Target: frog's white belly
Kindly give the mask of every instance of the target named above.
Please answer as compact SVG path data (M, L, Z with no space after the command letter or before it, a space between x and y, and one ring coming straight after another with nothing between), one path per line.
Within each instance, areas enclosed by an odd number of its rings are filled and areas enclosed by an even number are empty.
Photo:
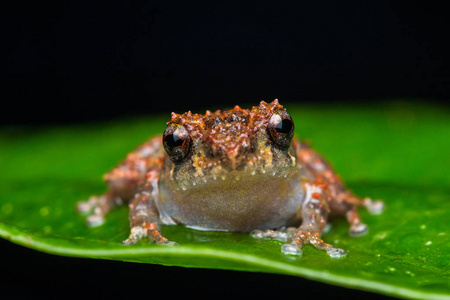
M299 178L294 174L287 178L274 176L249 176L240 180L232 179L218 180L203 186L194 186L185 191L181 189L177 190L176 186L167 184L163 180L159 187L159 194L156 202L162 224L181 224L188 227L201 230L233 231L240 232L249 232L256 229L260 230L278 228L296 223L300 220L297 212L302 203L305 194L302 188Z

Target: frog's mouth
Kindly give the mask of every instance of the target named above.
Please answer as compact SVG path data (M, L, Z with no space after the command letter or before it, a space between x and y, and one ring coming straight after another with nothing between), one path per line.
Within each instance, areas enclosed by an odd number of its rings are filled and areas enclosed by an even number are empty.
M244 170L237 170L217 172L212 172L208 174L196 173L175 174L178 176L173 176L173 181L174 187L184 190L197 189L204 189L213 186L218 190L226 190L228 185L231 190L236 186L256 184L258 181L271 182L284 181L289 177L296 173L294 168L291 166L284 168L267 168Z

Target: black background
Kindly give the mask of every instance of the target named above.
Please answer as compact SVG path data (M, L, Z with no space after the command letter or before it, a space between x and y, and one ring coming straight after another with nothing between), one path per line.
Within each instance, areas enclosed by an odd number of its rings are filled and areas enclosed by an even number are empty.
M174 298L197 299L300 299L334 299L391 299L386 296L357 290L353 290L292 276L219 270L196 269L111 261L63 257L47 254L15 245L5 240L0 240L1 257L0 288L0 296L5 299L16 298L47 299L51 298L90 299L95 297L101 299L119 298L124 299L170 299Z
M448 11L432 2L413 2L357 1L340 4L331 1L296 3L263 2L181 1L115 1L26 2L17 1L12 5L2 4L2 40L0 49L2 102L1 125L54 125L96 121L171 111L183 112L189 109L199 113L208 108L224 108L244 103L256 104L261 100L279 98L281 102L330 103L357 105L364 103L378 104L382 100L396 99L445 103L450 98L449 45L449 24ZM379 297L376 295L335 287L293 277L223 271L197 270L57 257L22 248L3 240L0 242L2 257L2 291L11 295L84 295L89 289L97 296L127 296L127 288L153 296L160 290L181 295L204 291L209 296L251 296L263 294L301 296L308 295L344 297Z
M257 104L261 100L280 99L281 103L292 102L346 103L357 104L363 102L377 103L382 99L418 99L444 102L450 98L449 45L449 20L447 10L433 2L359 1L340 3L333 1L302 2L244 1L235 3L219 1L90 1L86 3L75 1L49 3L38 1L27 3L15 2L14 7L4 9L1 55L2 68L6 75L2 81L2 101L9 111L0 120L7 124L47 124L90 121L161 112L190 110L203 113L206 108L227 108L239 104Z

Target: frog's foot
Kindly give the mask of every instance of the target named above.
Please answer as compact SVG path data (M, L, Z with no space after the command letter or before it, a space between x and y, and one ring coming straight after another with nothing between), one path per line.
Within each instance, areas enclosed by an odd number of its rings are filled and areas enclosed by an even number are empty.
M370 214L374 215L378 215L382 213L384 211L385 205L383 201L379 200L374 201L370 198L367 197L363 199L363 204L366 208Z
M352 237L359 237L364 235L367 234L368 230L368 226L365 224L360 222L356 222L351 225L349 229L349 235Z
M283 253L293 255L302 255L302 251L301 249L305 244L309 244L313 245L317 249L326 251L329 256L333 258L340 258L346 256L347 254L345 250L339 248L335 248L333 245L325 243L322 239L320 239L319 233L312 233L308 231L304 231L300 230L294 235L291 243L286 244L282 245L281 250Z
M140 226L135 226L131 228L131 232L128 238L121 243L124 245L133 245L135 244L145 237L148 237L153 243L161 245L166 245L170 246L179 245L176 242L170 241L166 238L162 236L156 224L152 223L146 224L145 223Z
M92 196L86 201L81 201L77 202L77 211L81 214L87 215L92 214L93 211L95 207L99 205L101 196Z
M266 231L259 230L255 230L250 233L252 237L259 239L264 239L273 240L284 241L284 242L292 239L293 235L295 234L297 230L295 227L291 227L285 228L284 227L279 230L264 230Z
M103 224L105 215L114 207L121 204L122 202L121 198L110 194L105 194L100 196L94 196L90 197L88 201L81 201L77 203L77 208L78 212L82 213L87 215L86 224L90 227L94 227L99 226Z
M346 212L346 218L350 225L349 231L349 235L352 237L359 237L364 235L367 234L369 229L367 225L361 222L356 206L352 206L351 209Z

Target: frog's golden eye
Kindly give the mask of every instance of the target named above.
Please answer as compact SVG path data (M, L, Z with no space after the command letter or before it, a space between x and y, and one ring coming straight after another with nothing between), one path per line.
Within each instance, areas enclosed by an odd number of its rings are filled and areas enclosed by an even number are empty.
M294 123L290 115L283 109L278 109L280 110L275 111L272 116L268 123L267 128L269 135L271 139L279 148L284 150L289 148L292 139L294 134Z
M191 152L192 140L187 131L182 125L174 123L169 123L163 135L163 145L166 152L174 163L179 163L183 162L190 156Z

